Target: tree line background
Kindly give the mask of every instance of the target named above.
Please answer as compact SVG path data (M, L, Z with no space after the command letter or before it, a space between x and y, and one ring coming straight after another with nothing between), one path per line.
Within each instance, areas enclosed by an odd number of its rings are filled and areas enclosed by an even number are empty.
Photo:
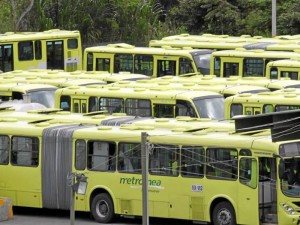
M0 0L0 18L1 24L0 29L0 33L11 31L15 32L24 31L41 31L51 29L79 30L81 32L83 44L87 46L105 42L125 42L133 44L142 44L146 45L151 39L160 39L165 36L183 33L196 34L210 33L215 34L242 35L242 34L259 35L267 37L271 37L272 0ZM277 35L285 35L300 34L300 0L277 0Z

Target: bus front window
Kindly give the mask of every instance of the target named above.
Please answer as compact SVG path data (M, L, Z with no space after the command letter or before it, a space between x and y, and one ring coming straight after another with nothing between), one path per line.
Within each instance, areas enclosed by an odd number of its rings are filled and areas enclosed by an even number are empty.
M283 161L282 158L280 164L284 165L283 166L279 166L279 174L281 174L280 181L282 193L286 195L292 197L300 197L300 157L299 159L300 151L300 142L296 142L294 143L290 143L281 145L280 148L280 155L285 158L284 159Z
M198 71L199 72L203 75L209 75L210 73L210 62L211 54L201 54L201 52L198 54L193 54L193 57L197 67Z
M197 109L200 118L209 118L213 119L220 120L224 119L224 98L221 96L214 96L216 97L202 98L194 99L193 101Z
M284 163L285 167L282 180L281 181L281 187L284 194L290 196L295 196L300 197L300 159L298 158L288 158L290 159L285 159Z
M38 91L33 91L29 92L31 101L31 103L39 103L47 107L48 108L53 108L54 106L54 96L55 90L36 90Z

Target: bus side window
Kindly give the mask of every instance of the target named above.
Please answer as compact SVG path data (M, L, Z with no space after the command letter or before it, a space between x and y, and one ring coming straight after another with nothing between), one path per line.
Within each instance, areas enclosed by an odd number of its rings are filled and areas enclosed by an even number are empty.
M224 63L224 76L222 77L229 77L233 75L239 75L239 63Z
M69 111L71 110L70 106L71 104L71 100L70 96L64 96L64 95L60 97L60 108L64 111Z
M115 170L115 165L114 163L116 146L115 143L105 142L95 141L92 141L88 142L88 169L98 171L110 171Z
M181 166L182 176L189 177L203 177L204 173L205 153L204 149L203 147L195 146L184 146L182 147L182 151L181 158L182 156L181 162Z
M132 143L120 143L119 145L118 158L118 169L120 172L135 173L141 173L141 146L140 144Z
M165 76L167 75L171 75L175 76L176 74L176 61L174 60L158 60L157 63L158 68L157 69L158 72L157 77Z
M243 62L243 76L264 76L264 62L262 58L245 58Z
M20 137L14 136L12 139L11 161L12 165L27 166L36 166L38 165L39 153L39 142L38 138L32 137Z
M77 49L78 47L78 39L74 38L75 39L68 39L67 41L67 45L68 49Z
M221 62L220 57L215 57L214 60L214 75L217 75L215 76L220 77L220 70L221 70L220 66Z
M242 158L240 159L239 168L239 179L240 183L244 184L252 188L256 188L257 186L257 163L255 159L251 158Z
M108 58L96 58L96 71L105 71L110 72L110 59Z
M230 108L230 116L231 118L238 115L243 115L243 108L242 104L237 103L233 103Z
M187 58L180 58L179 61L179 75L182 74L192 73L195 72L193 69L191 60Z
M33 45L32 41L22 41L24 42L19 42L18 45L18 50L19 60L22 61L29 60L33 60Z
M151 55L135 55L134 58L134 73L142 74L150 76L154 75L153 74L153 56Z
M275 110L273 105L269 104L265 104L263 107L263 113L262 111L263 114L268 113L274 112L274 110Z
M185 116L196 117L196 114L194 109L190 103L186 101L181 100L177 100L176 103L175 115L176 117L179 116Z
M133 56L130 54L115 54L114 61L114 73L117 73L125 71L133 73Z
M271 67L270 70L270 79L278 79L278 71L277 67Z
M153 153L150 156L149 166L150 174L164 175L173 176L178 176L179 174L179 166L178 168L179 162L179 150L178 146L166 145L155 145L153 149Z
M145 117L151 117L152 115L151 101L147 99L126 99L125 104L125 113L128 115L138 116Z
M85 63L87 63L87 67L86 70L89 71L93 71L93 54L92 53L88 53L87 56L87 60L86 58L87 62Z
M207 151L207 167L206 174L208 178L213 179L221 179L232 180L236 180L237 176L237 151L236 149L216 148L208 148Z
M35 51L35 59L38 60L42 59L42 45L40 40L36 40L34 43Z
M86 144L84 140L76 140L75 145L75 168L78 170L84 170L86 167Z
M9 149L10 141L8 136L1 135L0 138L0 164L2 165L6 165L8 164L9 156Z
M88 105L88 112L93 112L98 111L99 107L99 102L97 97L95 97L91 96L90 98L89 96Z
M155 104L154 107L154 117L159 118L174 118L174 105L166 104Z

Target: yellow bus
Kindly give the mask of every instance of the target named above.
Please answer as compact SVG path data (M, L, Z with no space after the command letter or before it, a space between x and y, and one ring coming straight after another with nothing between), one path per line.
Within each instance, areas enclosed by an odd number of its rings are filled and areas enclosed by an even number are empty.
M244 77L254 77L252 76L266 77L266 67L269 62L282 59L289 59L299 57L299 53L293 52L275 51L253 50L238 49L236 50L231 50L217 51L212 53L211 58L210 74L213 74L219 77L239 76Z
M82 69L82 52L81 37L79 31L71 31L54 29L41 32L26 32L18 33L8 32L0 35L0 70L4 72L20 69L25 70L36 68L45 69L59 69L69 71L73 71Z
M153 89L139 88L126 88L93 85L89 86L76 86L59 89L55 92L55 108L60 108L64 110L79 113L83 113L107 110L110 114L120 112L129 115L147 117L164 117L173 118L177 116L189 116L199 118L223 119L223 115L224 97L218 93L205 91L200 91L178 90L162 88Z
M265 92L254 94L246 93L233 96L226 98L224 104L224 115L225 119L229 119L235 116L240 115L253 115L269 113L274 112L279 112L283 111L290 110L300 109L300 96L298 92L298 94L294 91L288 89L285 91Z
M162 48L136 47L125 43L118 43L116 44L110 44L106 46L101 46L89 47L84 50L84 57L83 69L89 71L107 71L110 73L116 73L124 71L132 73L143 74L153 78L168 75L177 75L191 73L209 74L209 68L210 56L213 50L182 50L171 48L168 49Z
M273 61L268 63L266 69L266 77L270 78L271 79L279 79L287 77L293 80L300 80L300 63L299 58L297 59L292 59L286 59Z
M9 197L16 206L70 210L70 188L68 177L71 173L84 174L88 182L85 195L75 194L75 211L89 211L97 222L106 223L113 221L116 215L123 216L142 216L142 196L141 133L146 132L147 136L146 145L150 153L149 158L148 180L149 198L148 207L150 217L182 219L200 223L211 222L216 225L257 224L270 223L283 225L300 224L298 203L299 197L298 174L300 170L299 165L299 140L293 134L291 140L280 138L268 129L259 129L243 132L240 123L238 132L206 129L190 132L185 132L132 125L118 127L102 126L87 126L76 124L49 123L45 122L36 123L14 120L0 120L1 161L0 159L1 178L0 195ZM279 121L274 114L274 118L265 117L265 121ZM261 118L251 118L255 120L261 120ZM299 112L294 117L299 117Z
M54 94L57 89L58 88L52 85L42 84L30 84L6 83L2 83L4 84L0 84L0 102L4 102L12 100L21 100L27 103L39 103L49 108L54 107Z

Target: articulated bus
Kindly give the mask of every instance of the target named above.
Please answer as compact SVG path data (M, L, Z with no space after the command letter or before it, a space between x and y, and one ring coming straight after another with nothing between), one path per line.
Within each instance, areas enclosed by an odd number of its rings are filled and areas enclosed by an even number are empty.
M20 69L25 70L36 68L45 69L59 69L69 71L82 70L82 54L81 37L79 31L71 31L54 29L41 32L27 32L17 33L9 32L0 35L0 70L4 72Z
M185 82L180 83L180 82L165 81L160 79L153 79L149 80L127 81L120 81L109 85L116 87L136 88L140 87L147 88L164 88L178 90L183 90L206 91L210 91L222 94L225 98L236 94L247 93L256 93L270 91L269 89L265 87L248 85L230 84L208 84L202 85L198 83L192 82L191 83Z
M272 92L265 92L254 94L247 93L243 94L240 94L226 98L224 104L224 115L225 119L229 119L235 116L240 115L253 115L269 113L274 112L278 112L290 110L300 109L300 92L293 89L287 89L283 91L283 90Z
M168 75L177 75L189 73L209 74L209 70L210 56L213 51L211 50L182 50L171 48L166 49L162 48L136 47L135 46L123 43L119 43L117 44L110 44L106 46L101 46L89 47L84 50L84 64L83 69L89 71L107 71L110 73L116 73L124 71L132 73L143 74L153 78Z
M12 100L21 100L27 103L38 103L43 105L46 107L53 108L54 106L54 94L57 89L58 88L52 85L42 84L29 84L23 83L17 84L19 83L2 83L4 84L0 84L0 103Z
M277 60L294 58L300 56L300 54L295 52L274 51L254 50L236 49L238 50L231 50L217 51L212 53L211 58L210 74L213 74L219 77L239 76L244 77L251 77L255 76L262 77L266 77L266 69L267 63Z
M281 225L299 224L299 189L298 183L300 142L295 133L283 132L291 139L286 139L269 129L253 128L246 126L256 121L279 121L280 113L265 117L240 118L236 120L237 132L222 130L203 129L187 132L143 126L129 125L117 127L107 126L86 126L82 124L35 122L0 119L0 134L1 150L0 159L1 178L0 195L10 198L14 206L70 210L70 186L67 178L71 173L84 174L88 182L85 195L75 194L75 211L88 211L98 223L111 223L116 216L142 216L142 145L148 146L146 151L150 152L148 166L149 195L148 209L150 217L182 219L189 220L199 223L212 223L216 225L257 224L271 223ZM146 143L141 143L141 132L147 134ZM294 118L299 118L299 112L294 113ZM285 119L293 119L284 114ZM14 173L14 180L10 175Z
M96 111L102 111L107 110L110 114L115 113L125 113L129 115L145 117L152 117L163 118L161 117L173 118L177 116L189 116L199 118L208 118L220 120L223 119L224 103L224 97L218 93L205 91L200 91L178 90L162 88L151 89L141 88L125 88L94 85L88 86L76 86L59 89L55 92L55 108L60 108L64 110L79 113L84 113Z

